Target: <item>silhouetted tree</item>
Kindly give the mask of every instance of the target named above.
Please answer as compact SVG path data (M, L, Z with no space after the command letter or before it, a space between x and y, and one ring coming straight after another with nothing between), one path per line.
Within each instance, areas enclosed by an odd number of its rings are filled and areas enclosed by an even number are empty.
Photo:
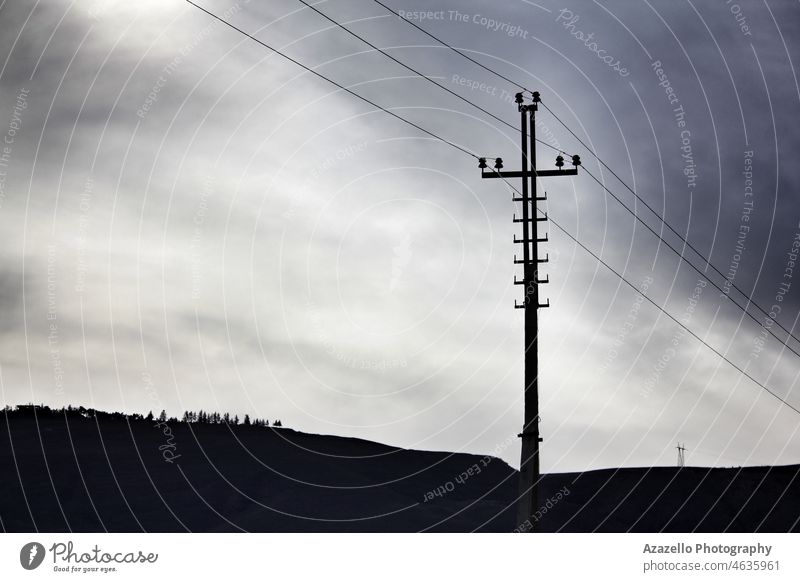
M55 417L60 415L73 418L77 417L135 421L154 422L154 415L152 409L146 416L140 413L107 412L81 406L75 407L70 405L56 409L40 404L29 403L15 406L5 405L0 412L15 413L26 417L37 415L45 417ZM182 415L180 422L185 423L196 422L206 424L213 424L240 425L240 420L237 414L232 419L230 413L208 412L202 410L195 412L186 410ZM241 425L262 428L271 427L268 419L255 417L245 414ZM178 419L174 417L168 417L166 411L162 410L156 419L161 423L179 423ZM271 426L275 427L282 427L281 420L275 419Z

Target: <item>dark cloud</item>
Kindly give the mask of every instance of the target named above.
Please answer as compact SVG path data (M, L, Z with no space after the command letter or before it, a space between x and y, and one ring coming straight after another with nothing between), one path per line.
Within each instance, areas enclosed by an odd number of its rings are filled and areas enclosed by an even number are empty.
M298 69L182 2L92 5L5 3L0 20L0 54L7 59L0 88L0 139L8 132L21 89L28 91L5 177L2 204L2 370L5 399L12 403L34 399L132 409L215 408L281 418L298 429L354 435L404 445L485 453L517 433L521 411L521 312L513 310L513 202L505 184L480 180L475 161ZM797 7L785 3L742 4L738 15L725 3L512 3L502 6L477 1L391 4L396 10L436 12L422 25L492 68L532 89L641 196L720 269L760 305L772 307L781 282L790 281L778 319L789 328L800 311L797 280L785 278L789 250L798 230L795 120L800 101L793 65L797 60ZM694 339L551 226L549 308L542 313L542 410L546 469L671 463L675 439L706 452L697 462L729 464L796 462L796 417ZM547 180L549 214L638 286L652 276L647 294L729 358L795 404L797 359L770 336L758 357L751 355L761 329L709 284L689 314L690 297L699 277L584 174L574 181ZM510 129L388 61L293 0L265 3L210 2L203 5L382 105L479 154L517 165L518 136ZM319 4L319 8L439 82L515 125L514 86L467 62L369 1ZM585 165L656 230L663 226L544 109L537 129L542 139L582 156ZM752 151L753 198L745 198L745 152ZM703 271L705 264L665 229L664 237ZM57 341L49 341L48 305L56 306ZM551 168L556 152L541 146L538 165ZM48 259L53 257L57 282L48 289ZM625 75L600 59L599 49L618 62ZM518 455L515 442L501 452L512 463ZM684 173L693 164L696 181Z

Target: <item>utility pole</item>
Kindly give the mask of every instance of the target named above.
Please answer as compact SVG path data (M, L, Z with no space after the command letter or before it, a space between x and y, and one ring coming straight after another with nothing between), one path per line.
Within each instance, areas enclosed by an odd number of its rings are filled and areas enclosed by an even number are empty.
M678 467L681 468L685 466L685 452L686 450L684 446L680 443L678 443L677 447L676 447L678 451Z
M546 200L547 196L537 196L537 178L556 176L577 176L577 166L581 164L579 156L571 157L574 168L563 170L563 156L556 156L556 170L536 170L535 116L540 98L539 92L532 92L532 102L525 105L522 92L515 95L521 122L522 171L502 171L503 163L501 158L495 158L494 170L486 172L486 158L480 158L479 163L483 178L522 178L521 197L512 196L514 202L522 202L522 217L518 219L514 214L513 222L522 224L522 238L514 237L514 243L523 245L522 259L514 258L514 264L523 264L523 277L520 281L514 276L514 285L522 285L525 292L523 304L515 303L515 308L525 309L524 326L524 422L522 432L518 435L521 439L521 454L518 511L518 527L525 531L536 531L538 526L535 514L539 508L538 487L540 479L540 467L539 444L542 440L539 433L538 372L538 308L549 307L549 298L545 305L539 301L539 284L549 283L549 276L543 280L539 276L538 264L549 262L549 256L540 259L538 252L538 243L548 241L547 233L539 239L537 223L547 221L547 213L541 218L536 215L536 202Z

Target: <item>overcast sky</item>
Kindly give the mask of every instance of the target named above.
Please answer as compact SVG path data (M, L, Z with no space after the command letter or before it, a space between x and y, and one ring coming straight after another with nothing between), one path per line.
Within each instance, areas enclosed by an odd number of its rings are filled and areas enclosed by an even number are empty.
M361 437L405 447L497 454L517 466L522 412L522 310L515 310L513 214L520 212L502 181L481 179L475 160L305 72L181 0L80 2L18 0L0 3L0 243L0 387L4 403L42 402L131 411L209 409L276 418L299 430ZM787 271L800 221L797 169L800 92L793 64L800 62L800 5L786 1L503 2L387 0L388 5L485 65L533 91L647 202L736 285L763 307L778 305L777 322L791 330L800 314L800 271ZM677 440L685 444L690 465L800 463L800 418L688 334L552 226L544 225L550 282L542 290L552 306L541 314L541 400L544 471L674 464ZM780 344L786 334L769 322L779 339L768 334L706 281L725 284L717 273L698 276L583 172L575 178L542 179L548 214L700 337L780 396L800 408L800 359ZM294 0L204 0L201 5L376 103L476 153L519 165L518 133L390 61ZM370 0L329 0L316 6L398 58L508 122L518 124L513 85L443 47ZM559 149L581 155L586 168L633 208L634 197L543 108L537 136ZM555 151L539 146L539 168L553 168ZM657 231L660 222L638 202L635 210ZM683 244L665 228L664 237L678 250Z

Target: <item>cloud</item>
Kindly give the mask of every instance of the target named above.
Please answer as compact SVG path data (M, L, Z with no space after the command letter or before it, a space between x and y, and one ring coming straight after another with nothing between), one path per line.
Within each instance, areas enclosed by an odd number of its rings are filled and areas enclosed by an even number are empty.
M2 72L0 135L7 134L20 89L30 90L6 169L2 207L2 369L4 398L143 410L159 405L173 411L202 408L277 417L302 430L354 435L405 446L487 452L519 430L522 401L522 312L514 309L513 214L520 214L503 182L480 179L476 161L315 77L183 3L26 4L3 6L0 47L8 61ZM765 308L774 304L781 282L791 281L778 320L790 328L799 310L795 278L785 278L788 254L798 228L791 161L799 149L793 125L800 99L790 63L797 62L795 8L787 5L743 6L751 35L727 6L616 3L574 7L571 27L553 3L496 5L474 2L440 5L442 17L422 25L498 72L541 92L545 103L725 275L737 263L733 282ZM720 463L794 462L796 417L666 318L556 229L549 226L548 308L541 313L541 394L546 470L673 463L675 439L716 454ZM292 0L266 4L210 2L203 5L371 100L471 151L518 166L518 136L510 129L392 63ZM548 214L636 285L653 277L646 294L680 319L700 278L583 172L577 179L542 179ZM515 126L514 87L434 42L376 5L336 1L318 7L417 69ZM708 284L688 322L692 331L792 402L797 362L772 336L757 359L750 356L760 328ZM725 282L667 229L543 108L537 114L541 139L582 156L584 166L717 284ZM745 152L752 151L753 198L745 196ZM555 150L539 146L538 167L553 167ZM600 55L610 55L630 72L621 76ZM501 448L504 459L516 463L517 443ZM749 227L743 250L737 250L742 224ZM427 8L412 1L403 11Z

